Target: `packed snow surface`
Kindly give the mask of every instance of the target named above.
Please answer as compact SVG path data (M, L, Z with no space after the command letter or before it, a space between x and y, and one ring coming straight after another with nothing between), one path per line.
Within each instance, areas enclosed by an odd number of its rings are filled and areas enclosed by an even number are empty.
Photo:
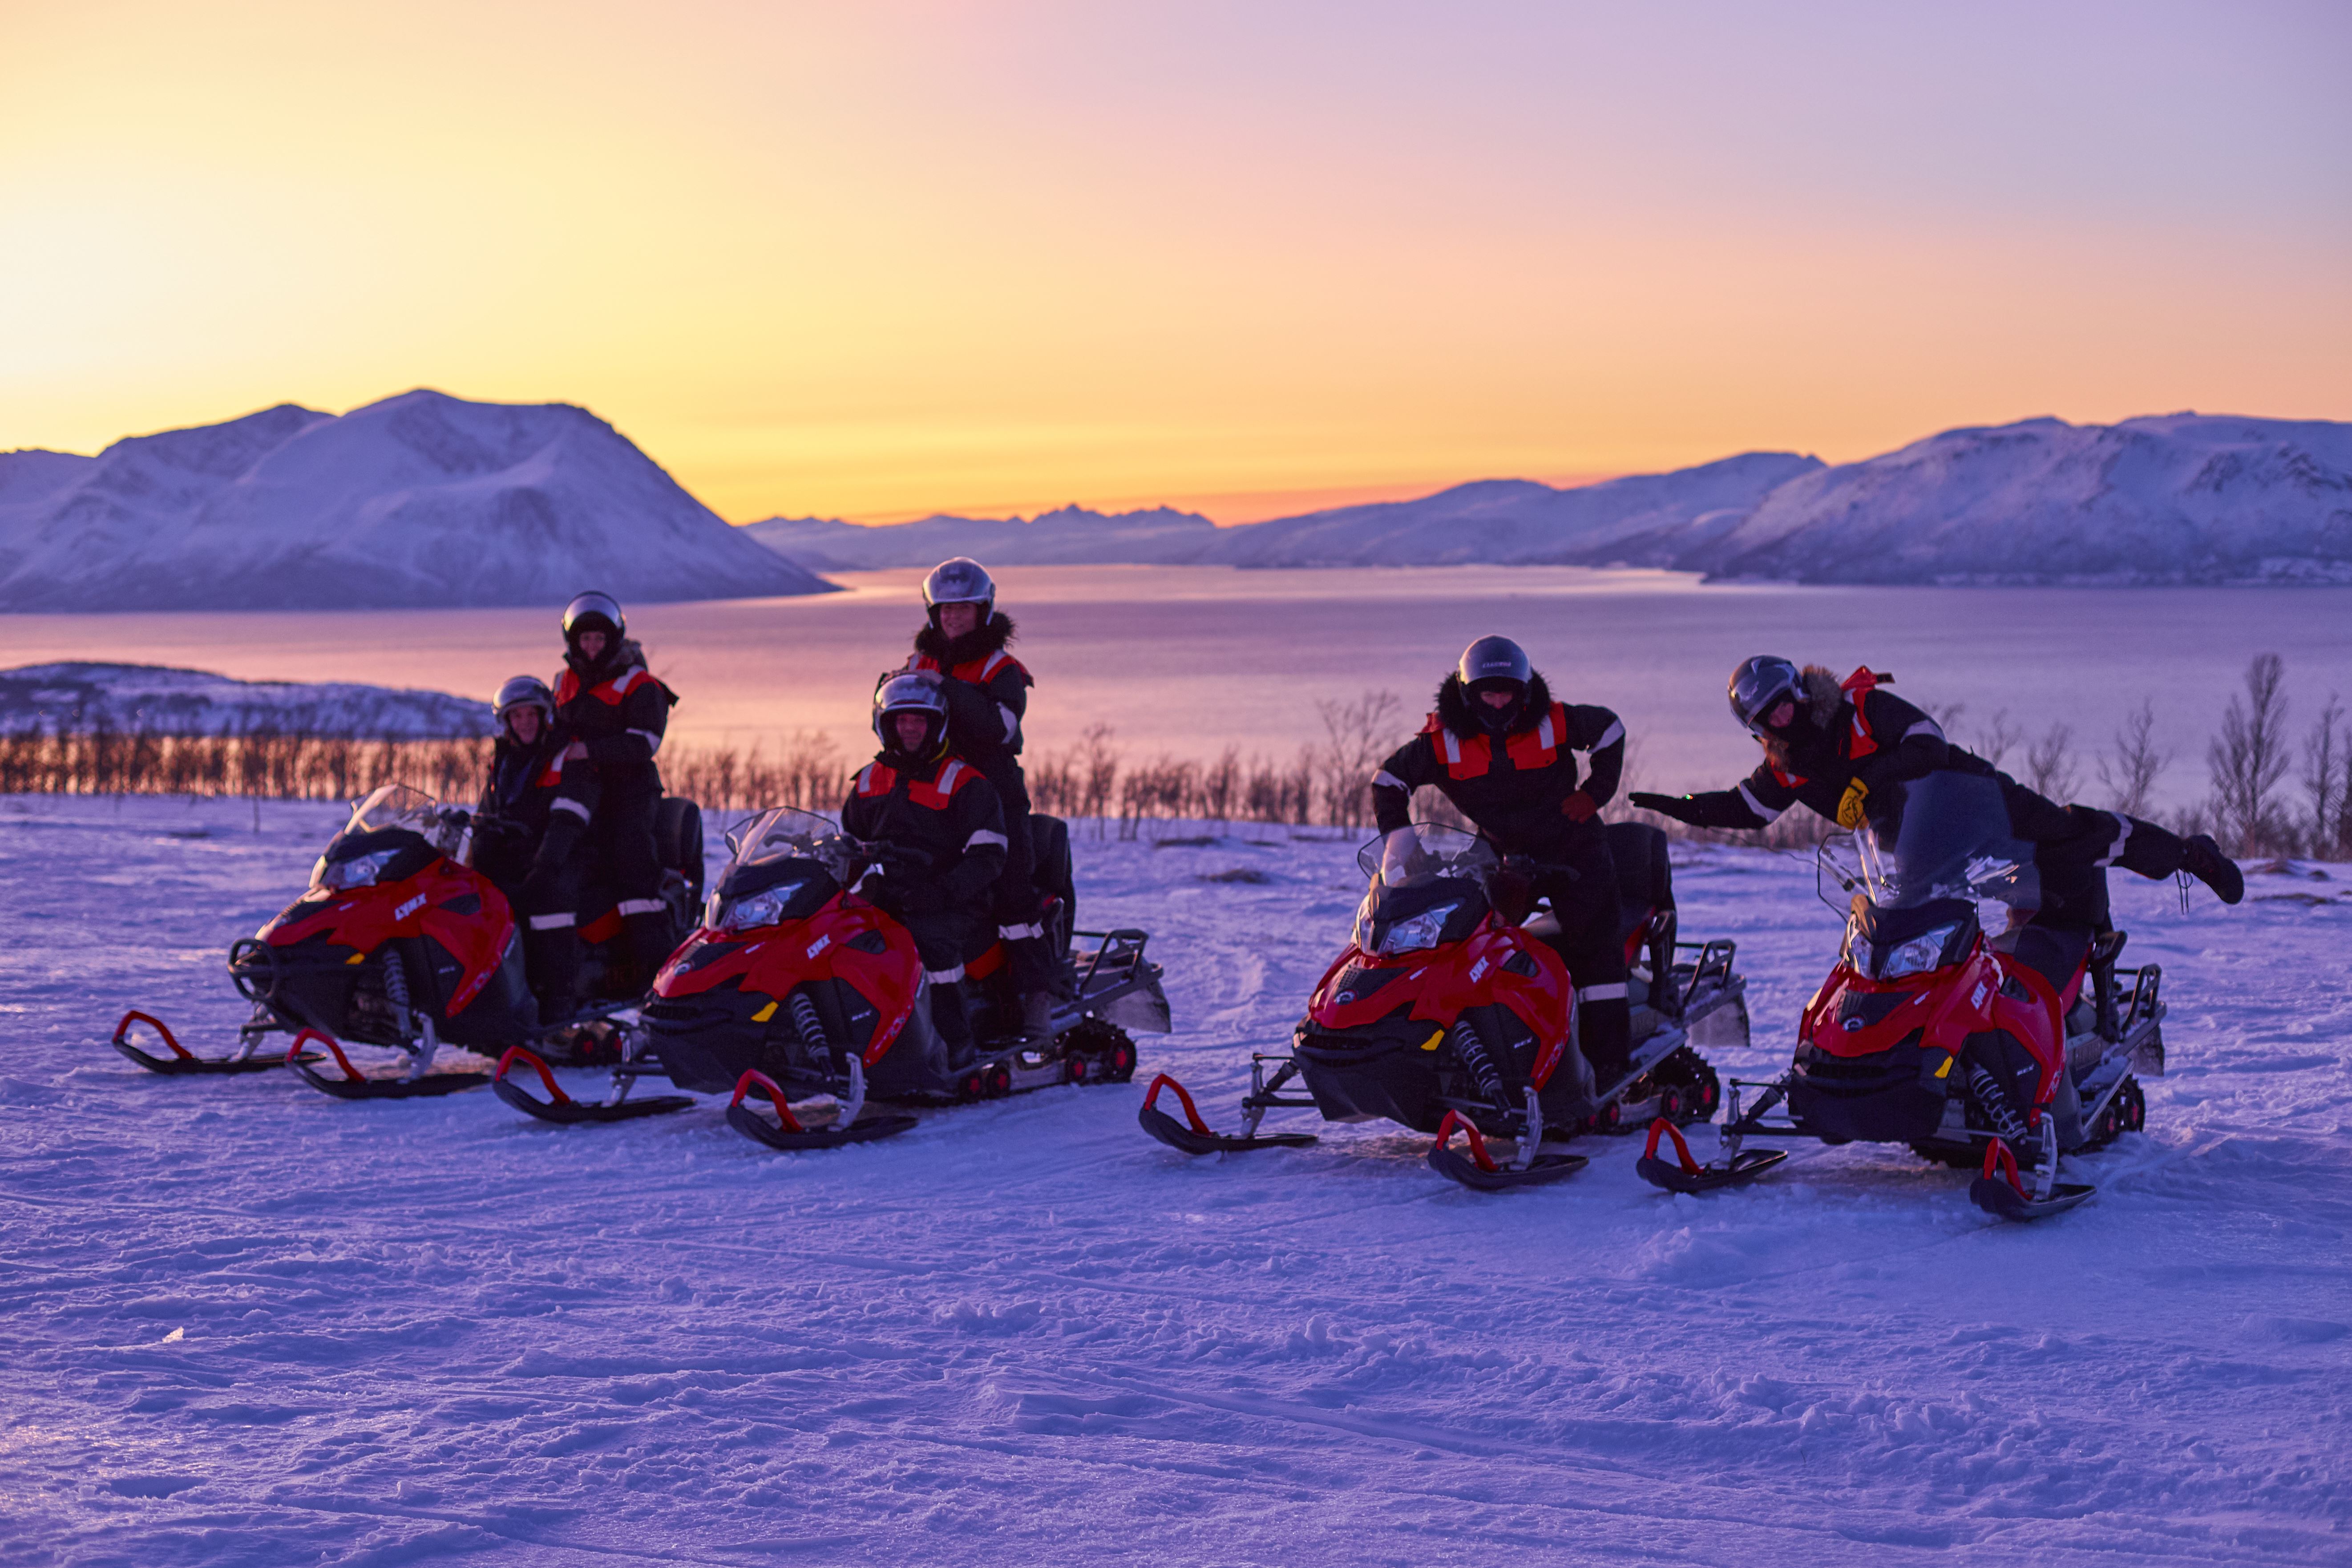
M222 952L287 902L339 814L319 807L143 800L0 801L0 872L10 889L1 1136L0 1562L28 1564L1000 1563L2319 1563L2352 1560L2352 1257L2351 870L2256 874L2242 908L2119 876L2128 960L2165 964L2172 1073L2149 1086L2149 1130L2078 1164L2100 1195L2039 1227L2001 1225L1968 1205L1964 1178L1888 1148L1807 1148L1758 1188L1688 1199L1639 1184L1632 1140L1598 1142L1591 1167L1561 1185L1491 1197L1450 1185L1422 1164L1425 1140L1380 1126L1330 1128L1315 1149L1191 1161L1146 1139L1133 1115L1151 1071L1176 1071L1229 1126L1250 1047L1277 1046L1346 929L1358 892L1349 844L1245 826L1205 845L1077 841L1083 920L1149 927L1182 1032L1148 1039L1133 1086L1064 1089L940 1114L901 1140L796 1158L762 1150L725 1127L716 1100L669 1119L569 1131L528 1122L483 1092L394 1105L332 1102L285 1074L183 1083L141 1074L102 1043L121 1008L142 1005L216 1051L239 1020ZM1772 1070L1839 935L1804 863L1754 850L1676 854L1685 934L1738 937L1759 1044L1717 1062L1747 1077Z
M584 588L604 588L631 602L745 597L824 592L823 581L736 532L611 426L576 406L477 404L421 388L337 416L286 404L222 424L124 439L93 458L41 451L0 454L0 611L293 608L562 604Z
M490 704L448 693L340 682L245 681L205 671L137 664L60 662L0 669L0 732L37 727L58 731L108 731L160 734L212 734L268 728L284 732L375 738L431 738L488 735L494 723Z

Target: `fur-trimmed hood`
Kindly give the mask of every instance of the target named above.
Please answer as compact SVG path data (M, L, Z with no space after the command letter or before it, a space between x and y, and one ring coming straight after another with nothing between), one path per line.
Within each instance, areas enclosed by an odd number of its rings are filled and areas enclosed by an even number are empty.
M1817 665L1801 666L1801 676L1805 700L1804 715L1812 732L1809 735L1801 731L1795 745L1779 737L1761 737L1769 762L1783 772L1792 772L1793 752L1812 752L1817 744L1833 744L1832 731L1846 699L1840 679L1832 669Z
M1471 711L1467 695L1457 673L1449 673L1435 692L1434 708L1441 723L1454 734L1466 738L1486 732ZM1522 715L1522 728L1532 728L1550 708L1553 699L1542 673L1531 669L1527 707Z
M567 647L564 662L584 684L594 685L614 678L634 666L646 667L647 662L641 645L636 639L625 637L614 649L593 664L585 661L576 650Z
M950 640L943 635L937 626L927 623L916 635L913 644L917 652L949 668L1004 649L1018 632L1014 621L1002 611L993 612L988 621L965 637Z

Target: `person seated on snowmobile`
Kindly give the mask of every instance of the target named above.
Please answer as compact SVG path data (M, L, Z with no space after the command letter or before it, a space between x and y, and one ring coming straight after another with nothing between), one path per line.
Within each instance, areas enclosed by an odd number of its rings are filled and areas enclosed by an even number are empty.
M2001 942L2063 987L2085 941L2111 928L2105 868L2112 863L2154 879L2186 871L2204 880L2229 905L2243 898L2243 876L2209 835L2182 838L2149 822L2112 811L2053 802L1948 741L1931 716L1883 689L1892 677L1861 668L1843 682L1822 666L1798 667L1783 658L1757 655L1735 668L1727 693L1734 717L1760 742L1766 754L1755 771L1732 789L1677 796L1635 792L1630 803L1694 826L1740 830L1762 829L1798 803L1849 830L1899 822L1907 783L1943 769L1992 776L1999 779L2013 834L2033 846L2042 902L2026 923L2061 940L2038 942L2021 932L2007 933Z
M1625 731L1611 709L1559 702L1517 643L1492 635L1472 642L1436 691L1435 707L1421 731L1387 759L1371 781L1377 825L1384 835L1410 824L1412 791L1425 784L1440 790L1503 855L1534 861L1533 891L1549 900L1561 931L1556 944L1577 986L1580 1046L1602 1091L1623 1077L1631 1057L1630 1014L1616 870L1599 812L1615 794L1622 770ZM1589 771L1580 778L1572 751L1590 752Z
M1027 696L1034 678L1006 648L1016 633L1013 618L995 608L996 584L978 562L960 556L938 564L921 584L928 623L917 632L906 670L936 674L947 704L950 747L993 786L1003 813L1007 857L992 894L998 938L1006 944L1005 981L1015 999L1024 1037L1041 1043L1049 1031L1051 1007L1063 984L1058 956L1048 950L1042 921L1043 896L1036 884L1029 796L1021 761Z
M974 766L956 754L949 742L950 710L940 680L919 673L887 676L875 693L872 721L881 750L856 776L840 816L844 832L878 847L882 869L860 884L860 891L906 926L913 936L930 987L932 1016L954 1071L971 1062L976 1048L962 990L966 966L998 941L992 890L1007 860L1003 813L994 788Z
M672 947L669 916L660 896L661 871L654 828L663 785L655 761L676 694L648 672L641 645L625 637L626 619L615 599L588 591L574 597L562 616L566 664L552 691L555 728L563 740L561 784L550 805L548 823L522 890L526 928L526 962L551 1021L577 1007L578 907L587 868L600 850L611 870L628 955L648 984Z
M517 675L501 685L493 704L498 727L493 753L473 820L472 862L512 903L518 897L530 869L562 782L563 747L552 725L553 699L549 688L534 675Z

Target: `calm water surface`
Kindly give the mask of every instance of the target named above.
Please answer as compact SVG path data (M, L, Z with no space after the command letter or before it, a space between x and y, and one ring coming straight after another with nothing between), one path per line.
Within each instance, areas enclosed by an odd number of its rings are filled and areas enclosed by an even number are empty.
M2297 732L2331 689L2352 699L2352 589L1990 589L1706 586L1681 574L1547 567L1269 571L1177 567L1031 567L999 573L1004 605L1023 627L1016 649L1034 673L1032 749L1070 744L1089 723L1107 722L1131 752L1212 756L1225 746L1286 756L1321 732L1317 700L1388 689L1402 699L1399 737L1418 721L1435 683L1469 639L1494 631L1518 638L1561 696L1615 707L1637 738L1636 770L1654 786L1677 788L1726 783L1754 764L1754 747L1731 725L1721 696L1727 670L1748 653L1771 650L1846 670L1864 661L1897 675L1897 691L1937 710L1963 703L1962 739L2002 710L2029 732L2072 723L2081 745L2104 746L2125 711L2153 697L2162 742L2176 753L2164 790L2177 799L2204 789L2203 745L2252 654L2275 650L2285 658ZM866 703L877 673L899 663L920 614L914 570L837 574L848 591L823 596L633 607L631 620L659 673L683 695L671 729L684 742L775 746L794 731L827 733L848 751L866 750ZM559 643L551 609L0 616L0 666L73 658L184 665L249 679L359 680L489 696L509 674L552 671ZM2098 795L2086 759L2078 795Z

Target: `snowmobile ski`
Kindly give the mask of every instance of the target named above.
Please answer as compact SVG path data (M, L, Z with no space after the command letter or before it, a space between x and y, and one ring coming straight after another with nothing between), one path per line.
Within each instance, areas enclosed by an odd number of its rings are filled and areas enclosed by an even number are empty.
M499 1098L510 1106L541 1121L562 1125L626 1121L690 1109L696 1101L687 1095L660 1095L635 1100L625 1098L635 1076L614 1072L613 1097L600 1102L579 1101L569 1096L556 1080L546 1061L527 1047L511 1046L501 1057L491 1076L491 1087ZM549 1095L545 1100L535 1098L509 1076L518 1060L535 1070Z
M1789 1157L1787 1151L1733 1151L1724 1162L1703 1166L1694 1157L1681 1131L1670 1121L1661 1116L1652 1122L1644 1152L1636 1165L1637 1173L1653 1184L1672 1192L1694 1194L1747 1184ZM1672 1163L1656 1157L1662 1138L1671 1138L1677 1159Z
M1219 1134L1204 1123L1191 1095L1179 1081L1163 1072L1154 1078L1138 1114L1139 1124L1154 1138L1186 1153L1194 1155L1275 1147L1307 1147L1318 1142L1317 1135L1303 1133L1257 1134ZM1163 1088L1172 1089L1182 1106L1186 1120L1181 1122L1158 1109L1155 1102Z
M1502 1165L1494 1161L1476 1125L1457 1112L1448 1110L1426 1159L1432 1168L1464 1185L1486 1192L1551 1183L1576 1173L1590 1163L1583 1155L1535 1153L1525 1165ZM1449 1147L1456 1129L1466 1134L1467 1156Z
M1982 1173L1970 1184L1969 1196L1979 1208L2000 1218L2021 1222L2042 1218L2069 1210L2093 1196L2097 1188L2090 1184L2041 1183L2041 1190L2030 1193L2020 1179L2016 1159L2005 1141L1995 1137L1988 1146Z
M741 1074L727 1111L727 1121L740 1133L769 1147L787 1151L823 1149L877 1140L905 1132L917 1125L919 1118L908 1113L856 1119L864 1099L862 1074L856 1076L850 1100L844 1102L834 1122L822 1128L804 1128L791 1111L784 1090L769 1075L753 1068ZM746 1097L755 1091L768 1099L777 1118L772 1122L745 1104Z
M307 1028L299 1032L283 1060L313 1087L331 1096L347 1100L409 1099L442 1096L478 1087L490 1081L490 1074L477 1071L429 1072L434 1053L430 1048L419 1055L408 1076L372 1077L362 1073L350 1060L338 1042L320 1030ZM304 1043L314 1041L323 1046L346 1075L340 1079L328 1077L315 1070L310 1064L322 1059L318 1054L303 1052Z
M110 1043L119 1053L150 1071L165 1076L242 1074L270 1070L284 1064L285 1059L275 1054L257 1055L261 1032L250 1028L241 1031L238 1047L229 1058L202 1058L182 1046L163 1021L143 1011L131 1010L122 1016ZM150 1026L172 1054L160 1057L142 1048L134 1040L134 1025ZM304 1059L320 1059L314 1053Z

